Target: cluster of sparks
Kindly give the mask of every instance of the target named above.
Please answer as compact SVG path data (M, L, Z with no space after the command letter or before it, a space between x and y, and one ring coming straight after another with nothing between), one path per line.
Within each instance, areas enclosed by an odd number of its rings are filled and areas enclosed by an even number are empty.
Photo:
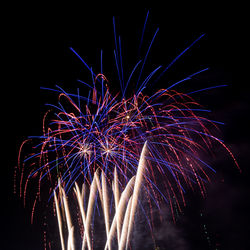
M156 205L159 209L161 201L168 202L174 216L172 201L173 197L179 211L185 203L184 193L186 187L194 188L196 184L204 197L206 190L206 182L210 181L210 174L216 171L200 158L200 153L210 151L214 143L218 143L227 150L237 164L236 160L226 145L211 132L218 128L219 122L208 119L205 114L210 111L201 107L191 96L194 93L205 89L186 94L175 91L173 87L208 69L203 69L186 77L165 89L161 89L151 95L145 94L148 82L163 68L159 66L143 79L143 69L152 45L158 31L157 29L149 46L145 56L137 62L127 80L124 80L122 64L121 41L117 38L114 24L116 50L114 50L115 59L121 90L117 93L113 93L110 82L103 73L101 62L101 73L95 74L92 68L71 48L76 55L85 65L92 75L92 84L81 81L89 90L87 97L79 94L70 94L58 86L53 91L58 92L58 106L50 105L51 109L44 115L43 124L43 135L27 139L21 146L19 157L19 163L21 171L20 195L26 196L28 182L32 179L38 179L38 189L32 211L40 197L42 183L50 183L49 188L50 197L54 195L53 190L59 188L61 184L67 194L76 182L80 181L85 185L92 185L97 168L102 171L109 182L114 178L114 171L119 177L119 188L124 189L132 177L136 175L140 156L144 143L148 142L148 153L145 159L147 167L143 175L146 196L150 207ZM39 139L39 143L34 147L34 152L22 160L22 149L28 141ZM174 62L200 39L203 35L197 39L179 55L158 75L157 81ZM128 94L129 85L133 79L136 84L135 90ZM27 164L29 168L26 181L24 177ZM139 76L134 80L136 70ZM143 33L146 25L146 17Z

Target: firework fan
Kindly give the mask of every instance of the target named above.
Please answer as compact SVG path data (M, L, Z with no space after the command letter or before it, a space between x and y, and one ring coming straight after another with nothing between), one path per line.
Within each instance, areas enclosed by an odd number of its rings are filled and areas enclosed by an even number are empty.
M93 219L92 219L95 207L96 198L98 192L104 216L104 220L106 236L106 242L103 247L106 249L128 249L129 241L131 234L140 191L143 181L143 174L146 168L145 159L147 142L144 143L136 175L131 178L123 191L120 193L116 168L114 171L114 178L112 182L112 191L115 201L115 210L112 220L110 216L109 192L104 171L101 174L101 182L99 175L99 170L95 171L93 180L90 186L89 195L86 203L86 185L83 184L81 190L76 182L74 190L79 208L81 217L82 225L81 249L94 249L96 241L91 235L90 230L92 227L92 233L94 229L92 225ZM59 183L58 199L55 192L54 196L57 216L62 250L65 250L65 243L63 222L63 218L62 214L64 214L64 221L67 226L66 241L68 250L72 250L76 249L74 227L72 223L68 200L64 190ZM112 242L116 236L117 241L116 246L112 248ZM95 235L96 233L91 234Z
M209 152L215 142L227 150L234 160L233 155L220 139L216 138L211 131L218 127L219 122L208 119L206 115L208 111L200 106L191 96L195 91L187 94L174 91L175 86L207 70L206 68L192 74L165 89L161 89L149 95L147 89L148 83L155 84L162 76L178 59L201 39L204 35L200 36L184 50L166 67L159 66L154 69L145 77L143 71L147 62L147 58L159 29L154 33L144 57L136 63L128 78L124 78L121 45L121 38L116 34L115 21L113 19L115 43L114 58L121 90L115 92L115 83L105 75L102 69L102 52L101 56L101 69L98 73L94 71L72 47L72 52L79 58L89 71L93 82L80 82L89 89L87 96L80 95L80 91L75 94L68 93L57 85L55 89L46 89L58 93L58 105L51 105L43 120L43 135L29 138L22 144L19 156L19 166L21 175L20 194L25 198L29 181L36 178L38 185L38 189L35 200L34 207L41 194L41 189L49 182L49 195L53 196L53 190L58 187L58 177L67 193L76 181L88 184L92 183L94 174L97 169L101 169L106 175L108 180L113 178L114 169L116 168L119 179L120 188L124 188L132 176L136 173L141 150L146 140L148 143L147 168L144 175L145 194L150 206L155 205L159 208L162 201L169 202L171 210L173 197L177 204L179 210L185 202L184 193L187 187L193 188L198 185L201 194L205 195L205 184L210 181L210 174L216 171L200 158L201 152ZM23 156L22 150L30 140L36 143L31 154ZM147 19L146 18L142 34L142 42ZM209 87L212 88L225 86L224 85Z

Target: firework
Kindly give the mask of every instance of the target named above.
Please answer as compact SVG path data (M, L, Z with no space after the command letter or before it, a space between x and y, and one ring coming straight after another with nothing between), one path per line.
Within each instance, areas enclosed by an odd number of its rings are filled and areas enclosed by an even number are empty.
M121 90L117 93L112 81L103 73L102 56L101 51L101 70L97 74L80 56L75 50L71 48L72 52L81 60L90 72L92 79L90 83L80 81L88 91L88 95L82 97L78 89L77 94L68 93L57 85L55 89L46 89L58 93L58 104L50 106L43 119L43 135L29 138L21 145L19 156L19 167L21 175L20 188L20 196L26 197L28 183L32 180L37 180L38 189L32 211L32 218L37 201L41 200L41 189L48 184L49 194L49 200L54 195L59 226L61 228L62 217L56 192L59 190L62 207L67 218L68 238L68 248L74 249L74 234L69 212L66 196L76 182L83 184L83 191L76 185L75 190L85 231L82 245L90 249L91 245L90 225L97 192L99 195L104 213L105 229L107 240L106 248L110 248L110 242L116 229L119 244L122 248L127 247L131 233L134 216L138 201L138 196L141 185L140 180L144 179L144 194L149 206L151 219L153 206L160 207L161 202L168 202L174 218L172 198L180 212L185 202L184 192L187 187L193 189L197 186L204 197L206 190L206 183L210 181L210 177L215 171L211 166L200 158L201 153L210 151L216 143L225 148L238 166L234 156L224 143L213 133L220 123L209 119L206 114L210 111L199 105L191 94L207 89L198 90L188 93L175 92L174 87L207 70L206 68L192 74L164 89L160 89L151 95L147 94L147 87L150 81L156 83L169 68L187 51L205 35L200 36L186 48L166 67L158 66L145 76L144 71L148 56L159 29L156 30L143 58L136 63L128 78L124 77L122 64L121 38L117 36L114 21L115 48L114 53L116 66ZM108 191L108 186L113 180L112 187L116 212L115 218L110 226L110 205ZM129 208L125 210L123 194L128 193L130 184L136 191L127 204ZM32 149L32 154L23 157L23 148L31 141L38 141ZM88 186L90 190L87 209L85 212L81 199ZM144 163L138 161L145 141L147 141L148 155L143 159ZM60 229L60 234L62 249L66 249L63 238L63 233ZM146 19L139 48L141 48L147 17ZM147 164L147 168L140 169L141 164ZM206 89L225 86L220 84ZM101 171L101 184L97 171ZM121 195L119 190L124 190ZM122 221L126 222L122 227Z
M105 225L107 239L105 249L111 250L111 241L115 235L115 229L117 232L117 239L119 250L127 249L129 242L129 238L131 234L138 201L139 194L142 186L143 178L143 173L146 168L145 156L147 141L144 146L141 154L136 176L132 177L121 194L121 198L117 203L116 210L110 228L109 219L108 197L106 180L104 172L102 172L101 181L101 185L100 183L98 170L95 172L93 180L90 186L90 193L88 199L87 211L85 211L83 203L85 193L83 187L83 192L80 191L79 187L75 182L75 192L80 210L82 220L84 229L84 234L81 249L86 249L86 243L87 245L87 249L93 249L91 242L90 231L95 200L98 192L100 198L103 210ZM63 222L61 214L61 211L65 214L68 234L67 246L67 250L72 250L76 249L74 241L74 228L72 224L67 198L64 189L59 185L59 199L54 191L54 198L56 206L56 211L61 242L61 246L62 250L65 250L65 241L63 235ZM59 204L60 199L62 202L61 210ZM114 181L118 181L117 177L115 177ZM127 207L125 209L126 203Z

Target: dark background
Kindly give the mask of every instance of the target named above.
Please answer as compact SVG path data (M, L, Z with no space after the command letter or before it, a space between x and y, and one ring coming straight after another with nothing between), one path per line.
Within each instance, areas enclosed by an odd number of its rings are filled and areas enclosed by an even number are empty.
M238 249L249 249L249 174L249 99L248 84L241 74L233 73L240 62L234 55L240 54L244 33L240 29L240 21L236 19L234 6L213 4L193 5L153 3L149 7L133 3L99 4L84 4L46 5L41 4L9 7L5 39L7 45L2 47L3 53L7 55L5 61L7 78L2 81L2 135L3 150L1 209L1 249L43 249L43 222L36 219L34 225L30 225L30 211L23 208L22 202L13 192L14 167L17 163L17 155L20 144L28 136L41 134L41 117L46 108L43 103L56 103L56 96L40 90L40 86L53 87L57 84L73 93L79 85L76 80L89 80L89 73L68 47L73 47L94 69L97 73L100 69L100 49L104 50L104 74L114 82L118 82L113 55L114 43L112 17L116 17L117 29L122 38L124 66L128 73L137 61L136 54L145 17L149 9L150 13L142 51L145 51L157 27L160 29L147 61L145 75L159 65L167 65L185 48L201 34L207 33L194 47L179 59L160 81L152 89L166 87L201 69L208 67L211 69L193 80L175 88L184 92L221 84L229 84L226 88L212 90L194 96L201 103L213 111L212 119L224 122L221 137L231 149L239 162L242 172L241 174L225 151L218 150L212 166L218 171L214 181L208 188L207 199L201 199L198 194L187 194L188 205L176 226L165 223L166 231L171 232L165 237L163 228L159 233L159 249ZM151 249L138 242L140 249ZM181 244L173 245L172 240ZM210 241L206 239L208 233ZM207 229L205 234L204 225Z

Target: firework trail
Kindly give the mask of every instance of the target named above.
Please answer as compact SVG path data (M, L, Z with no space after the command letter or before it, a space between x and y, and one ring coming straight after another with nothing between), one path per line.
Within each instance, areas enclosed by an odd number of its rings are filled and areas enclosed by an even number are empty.
M117 230L117 238L119 250L127 249L129 242L129 237L131 234L138 201L139 194L141 189L144 175L143 174L146 168L146 163L145 158L147 142L144 145L140 158L139 164L136 175L130 180L124 190L121 194L121 198L118 202L110 229L109 218L106 217L109 216L108 200L107 185L103 172L101 177L102 185L97 184L99 177L98 170L94 173L94 178L90 186L90 192L88 202L87 212L85 211L83 203L84 197L84 193L80 192L79 186L75 183L75 193L76 193L84 228L84 235L82 243L82 249L86 248L85 242L87 241L87 249L92 249L91 243L90 230L92 220L92 216L94 208L95 198L97 195L97 189L102 204L105 221L105 226L107 239L105 249L111 250L111 241L115 235L115 230ZM69 209L66 195L63 189L59 183L59 195L61 192L62 206L61 210L59 204L59 200L54 190L54 198L56 206L56 211L61 242L61 246L62 250L65 250L65 241L63 235L63 223L61 215L61 211L62 209L66 216L67 232L68 230L67 250L72 250L76 249L74 241L74 228L71 221L71 217ZM118 234L118 227L120 232ZM126 204L128 208L125 208Z
M147 142L146 142L142 150L142 155L139 162L136 176L135 180L134 191L131 202L131 209L129 219L128 230L126 244L126 249L128 248L128 244L130 235L132 230L132 226L134 221L135 212L137 207L138 201L139 191L142 184L142 182L144 174L145 167L144 167L146 163L145 158L145 154Z
M125 212L116 212L115 223L110 225L110 205L107 187L112 181L112 186L116 211L121 211L125 209L122 205L122 194L118 191L131 184L136 189L141 185L135 177L140 167L139 157L146 140L148 153L144 160L148 166L141 174L144 179L144 193L150 209L148 224L152 224L152 206L159 208L162 202L168 202L174 218L173 205L173 198L179 211L186 205L184 194L186 189L198 187L202 196L206 195L206 183L210 181L210 175L216 172L211 166L200 158L201 153L212 153L213 147L217 144L224 148L238 165L230 149L213 132L222 123L208 118L207 113L211 111L204 108L191 96L195 93L224 86L220 85L193 91L189 93L182 93L175 91L174 87L208 70L208 68L202 69L189 75L164 89L159 90L149 95L147 89L149 83L157 83L168 69L185 53L191 49L205 34L197 38L166 66L158 66L145 76L144 69L150 52L159 30L155 31L144 56L137 62L127 78L125 79L121 46L121 38L116 34L115 19L113 19L115 46L114 54L116 67L121 90L117 93L114 86L103 72L102 58L103 54L101 50L101 70L97 74L73 48L69 48L81 61L89 71L92 79L90 83L79 80L85 90L88 89L88 95L82 97L78 89L76 94L69 93L58 86L54 89L42 88L58 93L58 105L51 104L43 119L43 135L31 137L21 145L18 161L19 165L20 179L19 192L25 201L29 183L37 181L38 186L32 211L32 218L37 202L42 200L41 189L46 190L46 183L48 188L49 200L54 195L53 191L62 188L60 193L63 200L62 205L67 215L67 204L66 195L71 189L76 181L83 183L83 189L90 187L90 197L86 213L80 199L85 194L76 185L75 190L81 213L84 228L89 232L90 218L92 217L94 202L98 191L104 213L105 226L108 248L111 240L110 235L117 227L117 238L122 239L119 244L127 246L131 232L134 214L138 201L138 197L132 196L129 202L130 209ZM82 246L90 248L91 244L90 235L85 233ZM138 51L142 51L143 37L148 17L147 13ZM25 147L32 142L32 153L24 156ZM58 199L55 195L56 208L58 221L62 220L59 211ZM121 221L124 216L129 218L126 226L121 228ZM67 220L68 231L73 235L71 220ZM98 168L101 172L102 187L100 183ZM71 249L74 244L72 236L72 240ZM66 247L62 243L62 250Z

